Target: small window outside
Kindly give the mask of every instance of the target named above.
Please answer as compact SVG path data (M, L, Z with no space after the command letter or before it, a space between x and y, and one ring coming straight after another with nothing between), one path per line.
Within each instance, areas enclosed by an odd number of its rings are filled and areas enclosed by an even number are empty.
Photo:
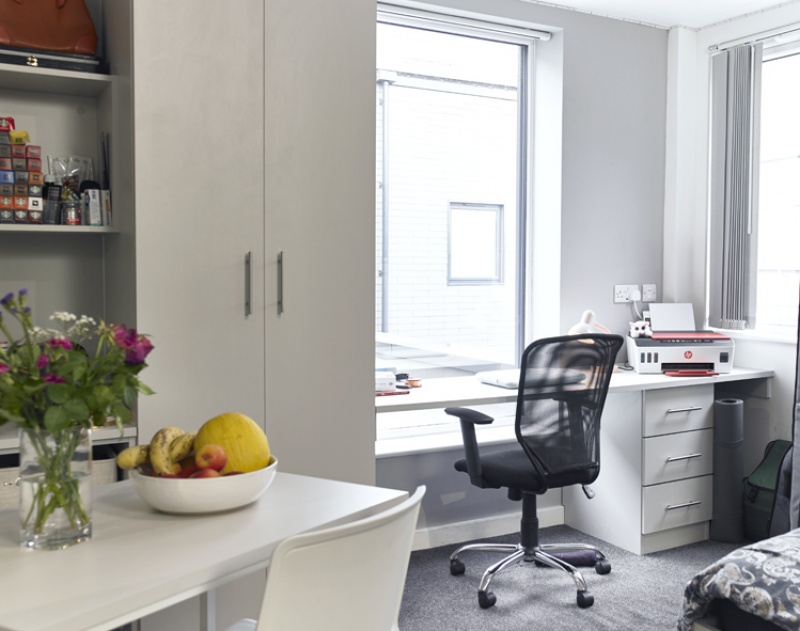
M503 207L499 205L485 205L450 203L449 230L448 284L490 284L502 282L503 220Z

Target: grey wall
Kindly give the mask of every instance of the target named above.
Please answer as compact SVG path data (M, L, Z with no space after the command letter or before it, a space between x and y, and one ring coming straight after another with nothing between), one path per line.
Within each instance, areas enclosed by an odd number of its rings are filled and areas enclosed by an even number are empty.
M564 67L562 232L561 327L564 333L588 307L594 310L598 320L615 332L625 333L633 314L629 305L613 305L612 285L616 284L661 283L666 115L667 59L667 31L625 22L511 0L443 0L437 4L468 12L531 22L563 31ZM422 509L427 526L487 517L487 513L515 510L501 495L486 501L487 491L471 493L466 475L453 473L452 463L459 451L378 459L377 485L411 490L420 483L429 487ZM550 493L541 506L560 502L560 496ZM459 500L452 501L454 487L467 492Z
M564 84L561 317L563 331L576 322L585 308L594 309L598 320L614 332L626 333L632 313L630 305L612 303L613 284L661 283L666 103L667 31L628 23L567 12L555 16L564 27Z

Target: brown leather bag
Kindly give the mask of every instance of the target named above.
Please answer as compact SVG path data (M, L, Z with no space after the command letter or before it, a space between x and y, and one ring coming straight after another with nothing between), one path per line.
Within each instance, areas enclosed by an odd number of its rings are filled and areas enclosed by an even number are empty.
M91 16L84 0L0 0L0 45L30 49L35 49L85 55L94 55L97 48L97 36Z

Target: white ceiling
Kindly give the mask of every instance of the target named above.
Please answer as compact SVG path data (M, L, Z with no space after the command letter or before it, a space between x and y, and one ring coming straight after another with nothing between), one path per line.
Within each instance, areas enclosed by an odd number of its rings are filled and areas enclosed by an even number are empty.
M536 0L525 0L537 4L577 10L581 12L620 19L625 19L665 28L676 26L698 29L787 4L797 4L800 0L607 0L559 0L555 2L540 2Z

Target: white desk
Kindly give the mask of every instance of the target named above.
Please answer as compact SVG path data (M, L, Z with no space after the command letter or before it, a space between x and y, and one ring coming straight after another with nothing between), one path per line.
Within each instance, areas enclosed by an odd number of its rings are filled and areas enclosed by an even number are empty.
M280 473L260 501L242 509L208 516L171 516L154 511L139 499L129 481L97 488L93 504L93 541L60 551L32 551L19 548L18 509L0 510L0 631L106 631L202 593L243 575L267 567L275 545L290 535L329 525L357 519L391 506L408 497L406 492Z
M400 432L400 436L382 434L382 427L378 416L378 439L376 443L376 458L427 452L433 452L461 447L462 441L458 421L453 417L446 417L442 409L448 407L463 407L516 402L517 390L484 384L473 376L423 380L423 387L410 390L408 394L375 397L375 414L429 410L438 412L441 422L427 432ZM736 367L731 372L711 377L672 377L661 375L642 375L630 370L622 370L617 367L612 376L608 394L680 388L688 386L711 384L715 386L731 385L740 390L744 389L750 394L769 397L770 379L774 374L773 370ZM503 443L516 440L513 419L476 428L479 442L483 444Z
M473 376L466 376L423 380L422 387L409 390L409 394L376 397L376 413L416 410L501 403L517 401L517 390L484 384ZM655 389L673 388L710 383L716 384L755 379L766 379L773 376L773 370L735 367L730 373L721 374L711 377L672 377L661 375L641 375L632 370L626 371L616 367L610 382L609 392L640 391Z

